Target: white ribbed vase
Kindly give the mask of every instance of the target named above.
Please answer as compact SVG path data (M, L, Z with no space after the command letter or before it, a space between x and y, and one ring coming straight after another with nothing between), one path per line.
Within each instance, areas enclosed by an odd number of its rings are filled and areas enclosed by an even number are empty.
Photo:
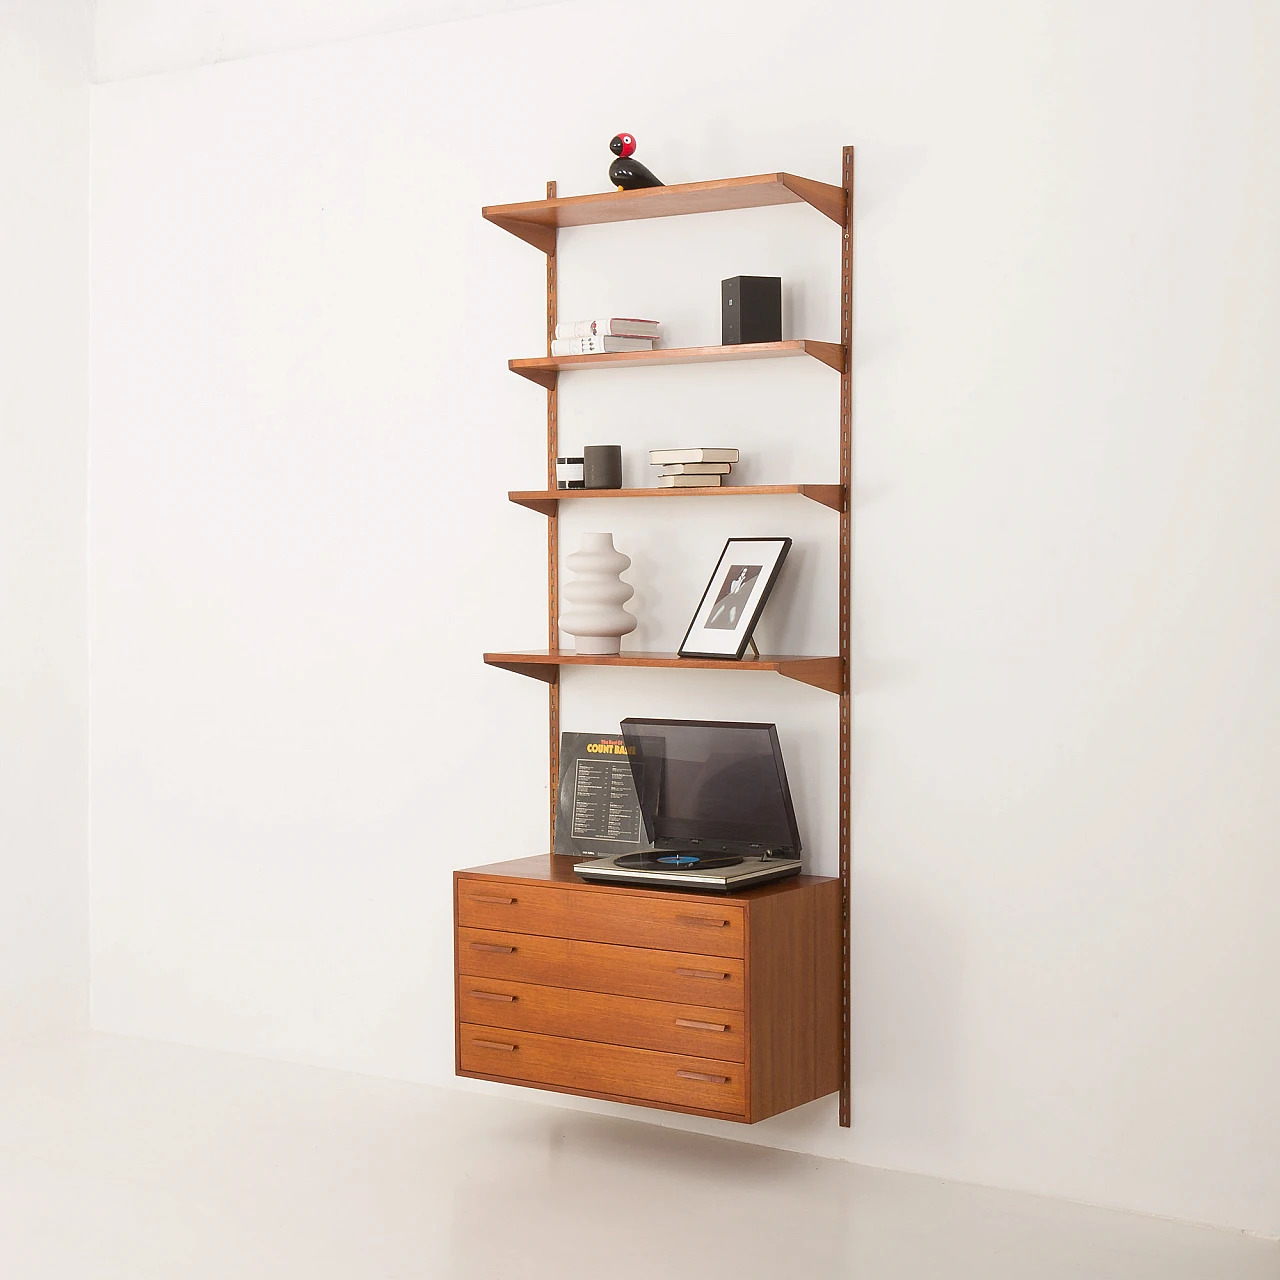
M614 549L612 533L587 533L582 536L580 549L566 557L566 566L574 576L563 586L563 594L570 606L559 618L560 627L574 637L576 652L601 656L620 653L620 637L636 629L637 620L621 606L634 595L634 589L620 579L620 574L632 564L630 558Z

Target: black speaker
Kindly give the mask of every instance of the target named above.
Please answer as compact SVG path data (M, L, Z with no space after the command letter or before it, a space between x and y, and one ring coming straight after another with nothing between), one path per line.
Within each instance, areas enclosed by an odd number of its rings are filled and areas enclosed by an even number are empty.
M722 345L735 345L747 343L777 342L782 340L781 277L738 276L722 281Z

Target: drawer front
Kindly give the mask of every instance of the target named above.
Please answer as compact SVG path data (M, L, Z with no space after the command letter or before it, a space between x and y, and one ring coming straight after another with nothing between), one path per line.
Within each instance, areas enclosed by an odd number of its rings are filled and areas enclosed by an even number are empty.
M745 1060L742 1012L535 985L498 979L461 976L458 981L458 1017L460 1022L536 1032L541 1034L740 1063Z
M457 920L461 926L558 937L636 947L740 958L744 955L744 909L740 906L691 902L675 896L667 900L542 885L460 878L457 883Z
M460 927L457 932L458 974L468 976L497 978L543 986L560 987L722 1009L745 1009L742 960Z
M736 1115L745 1114L745 1068L739 1064L541 1035L485 1025L463 1024L460 1028L460 1055L462 1070L499 1077L517 1083L521 1081Z

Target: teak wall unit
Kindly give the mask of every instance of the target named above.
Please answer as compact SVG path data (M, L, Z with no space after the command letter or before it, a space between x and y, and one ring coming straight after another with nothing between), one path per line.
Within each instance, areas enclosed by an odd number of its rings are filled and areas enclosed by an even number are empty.
M835 879L801 876L733 896L585 884L572 874L572 859L541 856L458 872L455 877L457 1005L457 1072L469 1076L752 1124L838 1090L840 1078L840 888Z
M548 683L551 849L558 791L561 668L576 665L769 671L829 691L839 698L839 878L803 876L731 896L584 884L572 874L572 858L531 858L455 872L456 1071L461 1075L751 1123L838 1090L841 1126L849 1126L850 624L852 436L852 275L853 147L844 147L840 187L781 173L559 199L552 181L543 201L485 207L484 217L546 253L546 357L509 361L510 369L547 389L546 490L512 491L508 498L547 517L548 649L483 655L486 662ZM559 648L559 503L566 500L729 497L781 494L807 498L839 512L839 655L767 655L736 662L627 651L613 656L582 655ZM558 228L804 202L841 226L841 342L807 340L560 358L549 355L557 318L557 234ZM560 492L556 490L559 377L571 370L807 356L840 374L840 483Z

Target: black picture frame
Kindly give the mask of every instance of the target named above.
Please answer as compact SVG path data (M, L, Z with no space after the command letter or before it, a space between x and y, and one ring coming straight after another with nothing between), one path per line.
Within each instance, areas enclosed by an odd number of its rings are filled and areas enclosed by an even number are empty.
M752 537L727 540L678 650L679 657L741 660L751 642L753 631L766 604L792 544L790 537ZM739 569L738 580L753 568L757 571L740 617L733 615L733 625L727 628L722 621L713 621L717 604L722 603L738 590L729 580L729 569ZM715 631L730 633L722 645L714 645Z

